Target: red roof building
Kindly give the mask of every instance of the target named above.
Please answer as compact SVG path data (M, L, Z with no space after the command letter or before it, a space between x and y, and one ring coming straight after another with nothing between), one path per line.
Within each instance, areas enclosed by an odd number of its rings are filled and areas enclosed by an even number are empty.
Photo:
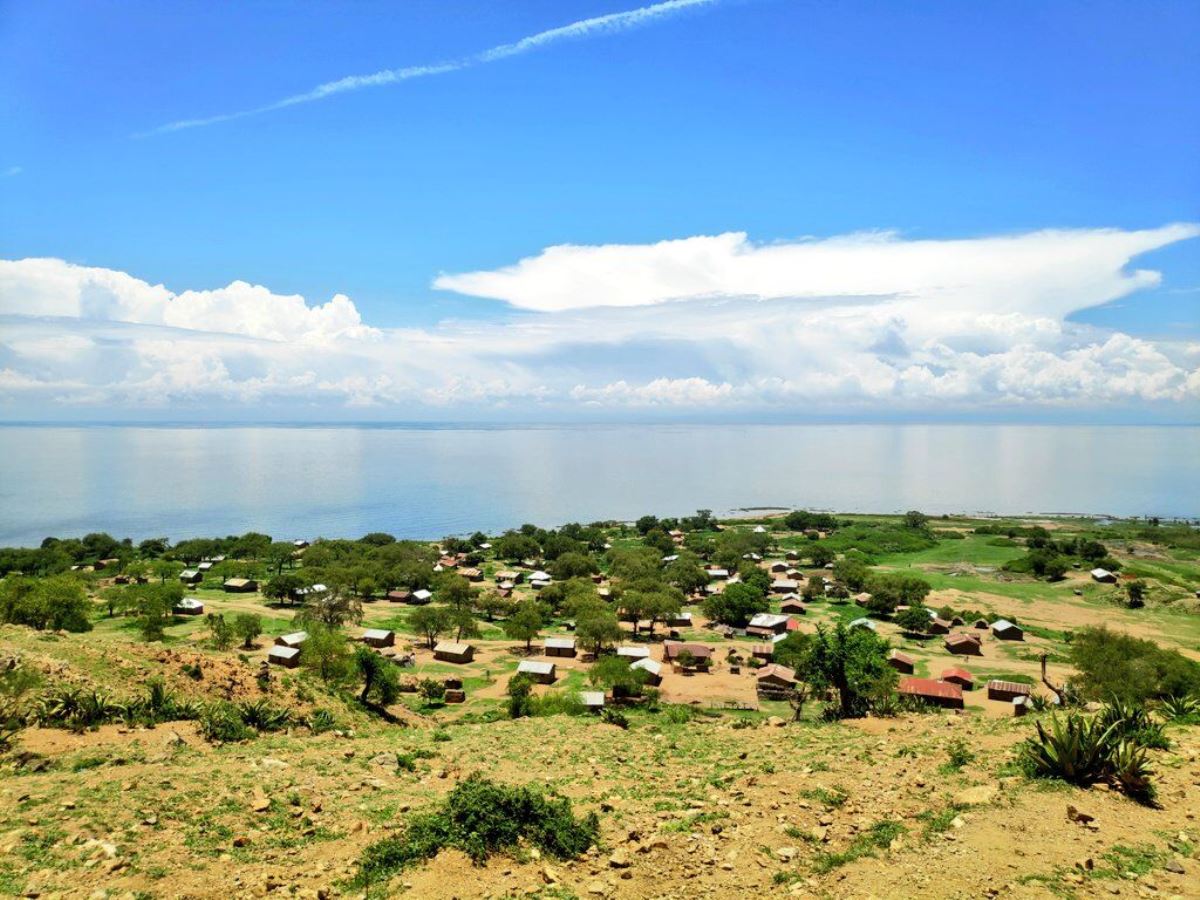
M974 686L974 680L972 674L966 669L959 667L952 667L944 670L941 674L941 680L952 683L957 684L965 690L971 690Z
M962 688L956 684L924 678L909 677L901 679L898 688L899 693L906 696L915 697L932 704L946 708L959 709L963 708Z

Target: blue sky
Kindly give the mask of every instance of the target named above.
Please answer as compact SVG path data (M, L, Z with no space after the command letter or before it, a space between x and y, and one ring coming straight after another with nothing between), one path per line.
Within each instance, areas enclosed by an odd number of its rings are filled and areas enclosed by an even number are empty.
M254 109L343 77L463 58L571 22L637 8L637 3L140 3L91 1L0 4L0 259L48 258L122 273L180 294L245 282L318 305L344 293L363 323L378 330L422 329L422 339L445 339L445 319L506 323L565 312L432 287L439 273L494 272L557 245L641 245L742 231L754 245L884 231L905 242L986 238L1052 229L1141 231L1200 219L1199 7L1194 3L826 3L732 0L674 10L629 29L584 34L490 62L200 127L146 134L169 123ZM1200 241L1183 236L1139 252L1128 268L1157 270L1162 280L1111 300L1077 292L1091 309L1063 311L1058 319L1154 341L1187 380L1199 361L1180 348L1200 340ZM29 350L12 345L0 363L23 378L6 396L10 417L41 405L21 385L78 381L30 362ZM564 395L631 380L620 367L606 374L552 371L541 386ZM685 348L667 377L740 385L720 364L701 362L689 373ZM128 411L138 400L101 392L67 410ZM1081 409L1138 406L1139 396L1099 397L1079 395ZM509 378L517 412L537 400L534 380ZM644 342L630 334L626 357L645 384ZM1103 340L1076 334L1048 351L1058 356ZM428 400L391 396L383 410L407 414ZM239 402L290 409L295 401L258 393ZM1185 385L1167 407L1194 411L1196 398ZM14 328L40 309L9 301ZM221 401L191 395L176 402L202 412ZM991 401L964 393L964 413ZM938 378L945 367L920 360Z

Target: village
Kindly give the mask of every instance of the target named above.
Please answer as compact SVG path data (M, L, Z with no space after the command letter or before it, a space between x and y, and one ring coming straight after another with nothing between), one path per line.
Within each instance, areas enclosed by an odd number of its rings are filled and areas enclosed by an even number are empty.
M1166 680L1200 678L1195 550L1185 528L1069 520L987 520L920 516L837 517L808 513L716 521L703 510L694 517L448 538L439 542L235 539L117 550L67 565L75 544L57 546L65 573L40 580L9 571L1 585L84 584L87 629L0 625L0 655L36 674L47 692L9 737L0 827L9 852L0 880L26 896L208 896L207 878L246 894L468 896L732 896L756 889L806 896L1040 896L1049 891L1085 896L1136 878L1130 889L1146 895L1195 896L1197 737L1189 702ZM364 882L369 854L406 834L405 815L451 799L481 776L505 784L538 783L597 813L600 831L590 851L573 860L522 842L480 868L451 848ZM1058 716L1109 715L1111 686L1130 678L1088 666L1080 647L1118 632L1170 658L1136 703L1168 728L1139 758L1152 783L1100 775L1082 797L1045 793L1047 782L1021 775L1026 749ZM973 846L984 859L1013 844L1012 817L1028 839L1059 842L1016 866L989 861L984 889L966 874L929 881ZM104 824L103 803L128 806L122 825ZM199 853L191 867L168 863L171 846ZM27 567L47 560L52 546L11 557ZM154 710L134 698L150 683L162 684ZM659 883L668 874L696 880L694 888ZM169 790L142 779L176 771ZM170 821L167 846L147 843ZM1139 847L1136 865L1112 847ZM1075 843L1092 845L1083 868Z

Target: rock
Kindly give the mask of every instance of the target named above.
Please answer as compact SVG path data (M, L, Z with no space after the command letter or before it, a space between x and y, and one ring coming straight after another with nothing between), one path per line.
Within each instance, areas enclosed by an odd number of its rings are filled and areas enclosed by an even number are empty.
M604 895L607 890L606 886L600 881L593 881L588 884L587 889L588 893L598 895Z
M233 842L233 846L239 848L248 846L251 843L249 837L241 835L234 838Z
M1066 810L1068 820L1075 823L1085 825L1095 820L1094 817L1089 814L1080 811L1072 805L1068 805Z
M271 800L260 787L255 787L251 797L251 809L255 812L265 812L270 809Z
M786 723L781 717L775 716L771 716L766 719L766 725L769 727L784 727Z
M964 790L955 795L953 799L954 805L966 807L987 804L993 801L998 793L998 789L992 785L977 785Z
M290 767L287 762L271 757L266 757L261 760L260 764L262 768L270 770L276 770L285 769Z
M381 752L370 759L370 763L374 765L395 768L398 766L398 758L396 753L392 752Z
M556 871L548 865L543 867L541 874L543 881L547 884L554 884L560 882L560 877Z
M1163 867L1165 871L1175 874L1181 875L1185 874L1185 869L1181 861L1175 858L1171 858Z
M797 848L790 846L782 847L775 850L775 856L782 861L789 862L797 856Z
M609 867L620 869L628 868L631 864L627 852L622 849L616 849L610 856L608 861Z

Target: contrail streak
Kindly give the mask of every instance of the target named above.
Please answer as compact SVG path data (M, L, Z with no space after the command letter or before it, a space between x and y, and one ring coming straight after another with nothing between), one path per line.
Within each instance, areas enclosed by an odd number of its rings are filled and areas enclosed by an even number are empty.
M145 137L222 123L321 100L341 93L394 84L413 79L440 75L524 54L561 41L617 33L672 16L690 8L715 5L721 0L666 0L652 5L577 21L567 25L547 30L461 58L426 65L389 69L366 75L354 75L321 84L310 90L261 106L234 112L175 121L132 136Z

